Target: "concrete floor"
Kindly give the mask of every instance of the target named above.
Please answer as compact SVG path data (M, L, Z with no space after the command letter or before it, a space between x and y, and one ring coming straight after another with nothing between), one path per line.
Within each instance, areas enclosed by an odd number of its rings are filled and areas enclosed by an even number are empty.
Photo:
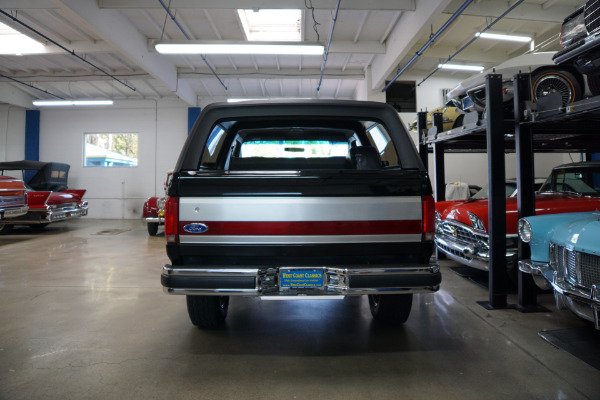
M232 298L226 328L215 331L200 331L188 321L184 297L164 295L159 280L162 265L168 261L164 248L164 236L149 237L142 221L81 219L49 226L38 233L24 227L0 238L0 399L326 399L600 399L600 371L540 339L537 331L586 326L569 312L554 309L550 295L539 296L539 302L553 310L548 313L522 314L513 310L488 311L475 302L488 299L487 291L460 277L447 268L452 262L444 261L442 290L432 295L416 295L410 319L402 328L386 328L372 322L366 298L358 297L334 301L266 302L253 298ZM515 303L517 298L511 295L508 302Z

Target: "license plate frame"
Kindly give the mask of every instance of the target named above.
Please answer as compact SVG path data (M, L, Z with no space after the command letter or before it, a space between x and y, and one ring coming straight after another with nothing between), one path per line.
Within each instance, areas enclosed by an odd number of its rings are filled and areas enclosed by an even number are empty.
M291 268L287 269L281 269L279 273L279 282L280 288L284 290L297 289L321 289L324 287L325 275L324 270L316 268L314 269L306 269Z

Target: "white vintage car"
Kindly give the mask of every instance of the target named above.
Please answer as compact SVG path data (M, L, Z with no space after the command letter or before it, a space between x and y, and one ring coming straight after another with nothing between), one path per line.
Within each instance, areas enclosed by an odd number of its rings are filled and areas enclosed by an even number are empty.
M486 102L485 83L485 76L493 73L503 75L503 98L508 112L512 115L513 81L514 76L519 73L530 73L531 79L532 98L535 102L542 97L557 92L561 94L563 101L563 105L582 99L584 94L585 82L581 74L574 68L570 66L558 66L554 64L552 58L555 52L541 52L524 54L506 61L493 68L484 71L464 80L447 94L447 98L464 111L484 111Z

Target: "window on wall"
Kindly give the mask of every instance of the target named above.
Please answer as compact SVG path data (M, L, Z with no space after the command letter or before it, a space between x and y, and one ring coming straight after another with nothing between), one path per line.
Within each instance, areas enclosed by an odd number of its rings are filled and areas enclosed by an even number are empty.
M416 112L416 85L414 81L394 81L386 91L386 103L391 105L399 112Z
M85 167L137 167L138 163L138 134L134 133L84 133L84 158L83 163Z

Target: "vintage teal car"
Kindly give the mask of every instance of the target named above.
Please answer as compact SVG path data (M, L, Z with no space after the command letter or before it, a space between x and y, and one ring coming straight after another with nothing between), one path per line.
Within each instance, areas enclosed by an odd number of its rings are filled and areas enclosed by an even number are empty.
M519 269L523 272L532 274L537 285L546 289L553 289L557 308L570 310L580 317L594 323L596 329L600 329L600 211L533 216L520 219L518 225L519 236L522 241L529 244L531 251L531 259L519 261Z

